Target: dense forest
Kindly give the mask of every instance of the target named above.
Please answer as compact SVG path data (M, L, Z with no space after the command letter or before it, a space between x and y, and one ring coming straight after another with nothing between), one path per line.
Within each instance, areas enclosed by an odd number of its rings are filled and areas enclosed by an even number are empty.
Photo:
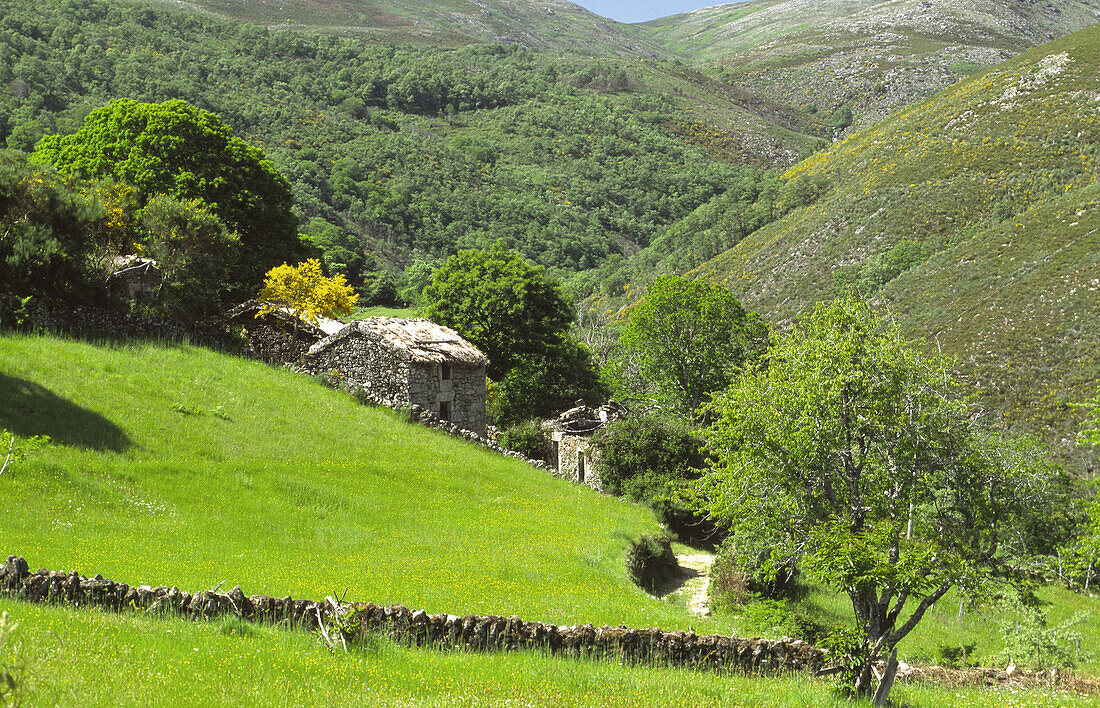
M326 263L358 286L412 266L435 265L458 248L486 246L500 239L563 278L622 259L655 242L668 226L736 187L736 200L774 192L776 177L721 152L723 135L685 119L675 94L680 88L643 87L638 62L541 55L515 46L485 45L454 50L370 45L353 39L282 32L154 7L97 0L15 1L0 20L0 84L10 88L0 96L0 143L30 152L44 135L75 133L88 113L118 96L151 103L178 98L216 114L238 134L259 147L290 182L302 228L324 251ZM700 253L703 259L730 245L725 237ZM592 278L577 283L590 291Z

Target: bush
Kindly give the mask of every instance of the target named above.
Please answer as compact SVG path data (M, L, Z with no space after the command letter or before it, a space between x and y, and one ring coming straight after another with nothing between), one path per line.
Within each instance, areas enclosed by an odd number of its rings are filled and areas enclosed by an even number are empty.
M550 447L546 436L535 421L529 421L509 427L501 433L498 441L500 445L506 449L520 453L529 459L549 461L550 453Z
M764 538L754 542L748 539L736 539L732 537L723 542L715 559L711 574L711 597L713 606L728 610L741 605L753 598L762 598L774 600L796 598L802 589L798 581L799 570L785 560L774 557L772 553L774 546Z
M647 471L630 477L623 482L621 492L623 497L650 507L662 525L668 529L678 541L696 547L714 549L725 536L726 529L685 507L680 500L680 492L685 480L694 477L694 470L682 470L664 474Z
M594 440L602 452L599 470L604 490L613 494L624 495L624 484L633 477L646 474L654 474L654 480L670 477L681 479L695 479L706 461L701 450L703 444L686 425L663 419L654 415L640 415L612 422L596 433ZM636 482L635 488L645 486L651 482Z
M836 631L835 627L814 616L806 609L792 603L768 599L763 599L747 604L741 617L759 627L768 627L774 633L804 640L809 643L816 645Z
M679 574L679 565L671 546L671 539L664 535L651 535L645 534L633 542L627 552L626 561L628 574L636 584L652 593Z

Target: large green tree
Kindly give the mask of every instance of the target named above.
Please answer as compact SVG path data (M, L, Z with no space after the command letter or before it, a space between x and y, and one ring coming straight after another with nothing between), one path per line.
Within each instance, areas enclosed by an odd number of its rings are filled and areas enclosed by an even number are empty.
M541 267L533 266L500 242L487 250L461 250L434 272L432 282L425 290L426 316L439 323L456 329L490 358L487 375L494 380L500 379L525 359L551 349L569 329L574 309L564 296L558 283L547 276Z
M33 162L54 164L60 173L88 178L110 177L135 186L142 204L160 193L187 200L200 199L232 230L240 235L240 257L236 265L236 280L243 284L258 285L264 272L286 260L296 261L311 252L309 246L299 238L289 185L258 148L233 135L230 129L215 115L177 99L157 104L120 99L89 113L81 128L72 135L53 135L42 138L31 158Z
M692 281L672 274L658 277L649 287L644 299L631 310L628 321L621 333L620 341L636 362L642 376L655 388L659 398L670 403L680 412L694 419L697 409L711 393L724 389L744 363L763 348L766 341L766 328L755 314L747 313L732 294L720 286L702 281Z
M895 325L880 321L860 299L852 298L821 306L771 349L764 362L749 371L710 404L717 417L705 435L717 460L697 487L699 506L732 526L735 533L770 544L773 563L793 562L849 596L864 639L855 667L855 689L866 694L872 687L871 665L901 641L921 620L931 606L953 587L975 592L993 579L999 563L1024 554L1036 538L1057 478L1043 451L1032 445L1016 444L976 428L974 412L961 396L944 359L922 357L900 335Z
M434 272L432 282L424 291L426 316L461 333L490 358L486 373L495 384L493 392L493 411L499 424L514 423L531 416L549 414L579 398L594 399L605 395L589 351L570 337L569 332L574 310L563 294L558 283L546 275L543 269L529 263L499 242L487 250L463 250L453 256Z

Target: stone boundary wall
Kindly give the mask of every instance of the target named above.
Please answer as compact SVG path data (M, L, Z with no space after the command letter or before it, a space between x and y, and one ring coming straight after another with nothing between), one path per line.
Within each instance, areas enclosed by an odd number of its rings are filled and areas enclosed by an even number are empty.
M24 558L10 555L0 571L0 594L27 602L98 607L118 611L131 609L152 612L169 612L195 619L211 619L228 615L255 622L265 622L322 631L326 636L340 631L342 638L353 641L367 633L383 633L408 646L485 652L541 649L555 656L612 659L631 664L650 664L696 669L751 672L770 671L819 671L826 665L826 652L801 641L746 639L719 635L699 636L691 632L586 625L572 626L528 622L516 617L433 614L400 606L383 607L372 603L341 603L329 597L322 602L256 595L246 596L238 585L226 593L215 590L190 593L171 587L130 586L99 576L89 577L43 569L31 574Z
M83 338L117 340L140 339L188 343L221 351L241 352L241 342L230 335L224 325L190 325L170 319L148 317L124 311L90 306L56 307L47 306L34 298L28 302L22 316L27 317L23 329L40 329L63 335ZM4 327L12 327L16 310L21 307L20 299L8 296L0 296L0 312Z

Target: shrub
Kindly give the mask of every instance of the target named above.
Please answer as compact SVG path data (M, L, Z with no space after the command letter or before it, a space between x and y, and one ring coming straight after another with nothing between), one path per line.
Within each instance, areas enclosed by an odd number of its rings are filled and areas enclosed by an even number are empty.
M633 542L627 552L626 561L628 574L636 584L652 593L676 576L679 572L679 565L671 546L671 540L668 536L644 534Z
M621 492L623 497L650 507L662 525L668 529L678 541L697 547L714 549L725 536L726 529L685 507L681 500L680 491L686 479L694 478L694 470L681 470L670 473L659 473L648 471L630 477L623 482Z
M612 422L596 433L594 440L602 452L599 468L602 484L609 493L622 495L625 482L632 477L651 473L655 480L667 477L683 479L695 478L704 464L700 441L686 425L651 415L640 415ZM644 486L653 482L641 482L636 486Z
M502 447L522 454L530 459L548 461L550 456L550 449L548 441L544 433L535 421L529 421L509 427L501 433L498 442Z
M716 557L712 571L712 586L717 585L713 597L718 606L730 607L742 604L750 597L758 597L775 600L795 598L801 593L801 586L798 581L799 570L789 562L773 555L774 546L766 539L748 539L731 537L723 542ZM731 593L728 597L720 594L725 586Z

